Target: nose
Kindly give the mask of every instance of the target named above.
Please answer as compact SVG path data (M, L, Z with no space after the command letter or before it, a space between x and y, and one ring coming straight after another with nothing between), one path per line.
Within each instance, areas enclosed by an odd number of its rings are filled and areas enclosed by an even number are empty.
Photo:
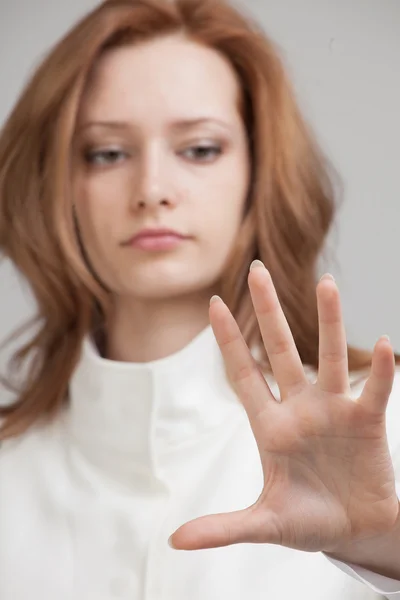
M167 166L167 157L163 154L159 148L153 147L144 152L139 162L138 170L132 202L134 210L155 209L160 206L174 206L176 201L171 179L171 170Z

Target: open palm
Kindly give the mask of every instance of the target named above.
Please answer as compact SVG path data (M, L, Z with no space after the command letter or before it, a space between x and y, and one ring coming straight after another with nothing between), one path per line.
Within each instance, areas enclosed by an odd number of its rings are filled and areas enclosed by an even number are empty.
M249 275L249 286L262 337L280 393L279 402L273 395L249 350L233 317L226 305L218 298L210 305L210 321L225 362L229 376L246 411L258 446L264 477L263 491L257 501L247 509L235 512L201 517L181 526L172 537L174 547L188 550L214 547L246 542L279 544L303 550L332 552L347 543L373 537L389 531L399 516L399 502L396 494L393 468L387 442L385 426L385 411L393 383L395 369L393 351L389 342L384 336L375 344L371 371L360 397L355 400L351 398L347 357L347 346L337 286L330 276L323 278L317 287L319 326L319 366L317 382L312 383L308 380L269 273L259 262Z

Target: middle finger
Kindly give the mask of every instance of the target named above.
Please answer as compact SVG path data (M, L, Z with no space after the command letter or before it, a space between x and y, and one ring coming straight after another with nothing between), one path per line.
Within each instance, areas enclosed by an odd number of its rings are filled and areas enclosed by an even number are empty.
M250 270L249 279L249 287L261 334L270 362L273 373L279 387L282 401L290 394L298 390L308 383L301 360L288 323L281 306L269 272L259 260Z

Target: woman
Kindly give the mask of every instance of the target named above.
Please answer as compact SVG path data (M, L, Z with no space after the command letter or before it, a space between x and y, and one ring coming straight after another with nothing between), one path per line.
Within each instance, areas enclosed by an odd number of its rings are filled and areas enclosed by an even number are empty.
M2 600L207 599L363 599L400 596L399 505L395 485L399 380L389 340L381 338L371 353L347 347L337 287L328 273L316 287L316 263L334 215L333 193L326 165L299 113L277 54L262 32L230 6L218 1L109 0L90 13L54 48L35 73L4 126L0 142L0 238L2 250L30 282L38 302L38 331L15 356L14 367L35 356L15 404L2 408L2 447L0 455L0 596Z

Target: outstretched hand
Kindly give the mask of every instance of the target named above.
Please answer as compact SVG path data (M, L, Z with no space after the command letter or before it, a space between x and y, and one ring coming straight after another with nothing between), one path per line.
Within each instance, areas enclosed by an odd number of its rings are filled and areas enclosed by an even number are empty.
M317 382L311 384L307 378L289 327L281 307L269 271L259 261L249 274L249 286L262 337L280 393L280 401L276 400L250 352L228 307L216 296L210 304L210 321L231 380L248 416L257 444L263 469L264 485L261 495L251 507L236 512L200 517L181 526L171 537L173 548L190 550L216 547L245 542L278 544L301 550L334 552L343 545L385 534L399 519L399 503L395 489L394 472L386 438L385 413L394 378L395 368L393 350L387 337L380 338L374 347L371 371L359 398L351 400L347 354L347 345L338 289L332 277L327 275L317 284L317 295L319 326L319 365Z

